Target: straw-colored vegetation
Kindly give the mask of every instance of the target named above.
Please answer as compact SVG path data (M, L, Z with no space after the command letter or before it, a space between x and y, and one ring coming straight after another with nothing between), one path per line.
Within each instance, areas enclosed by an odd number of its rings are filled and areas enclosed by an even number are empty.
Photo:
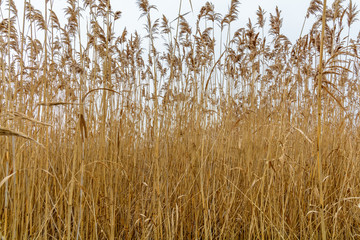
M119 34L117 21L122 15L110 7L110 0L67 0L65 22L59 21L52 1L44 1L42 12L35 9L30 0L24 0L24 9L17 9L13 0L0 1L0 61L1 65L0 106L0 230L2 239L320 239L360 239L360 199L359 64L360 36L351 32L359 14L354 1L337 0L327 5L318 0L311 1L304 23L312 22L310 31L302 30L298 40L292 44L283 33L281 11L266 13L259 7L257 17L241 28L234 29L241 6L237 0L232 0L227 15L218 14L211 3L206 3L197 16L196 25L189 24L180 3L179 17L174 21L164 16L159 20L152 16L157 9L146 0L138 0L139 13L147 31L147 37L125 31Z

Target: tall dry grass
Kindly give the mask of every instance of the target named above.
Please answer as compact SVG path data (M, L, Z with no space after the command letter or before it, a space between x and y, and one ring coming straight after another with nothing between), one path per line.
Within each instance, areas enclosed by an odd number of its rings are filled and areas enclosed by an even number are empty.
M51 1L44 1L44 11L35 10L30 0L24 0L24 9L17 10L13 0L1 2L0 43L1 80L0 91L0 210L0 231L2 239L321 239L357 239L360 235L360 164L359 99L359 66L360 34L355 39L351 31L358 18L357 5L351 1L335 1L324 10L320 0L312 0L303 22L314 21L308 33L302 33L294 44L283 34L281 10L268 14L259 6L256 21L234 31L240 7L238 0L232 0L228 13L222 16L209 1L199 12L194 27L189 24L180 6L178 18L173 22L164 15L160 20L154 17L155 7L146 0L136 1L148 35L130 34L125 30L119 35L115 24L122 12L112 10L109 0L67 1L64 24L60 21ZM85 25L79 18L85 13L90 21ZM221 32L220 40L214 30Z

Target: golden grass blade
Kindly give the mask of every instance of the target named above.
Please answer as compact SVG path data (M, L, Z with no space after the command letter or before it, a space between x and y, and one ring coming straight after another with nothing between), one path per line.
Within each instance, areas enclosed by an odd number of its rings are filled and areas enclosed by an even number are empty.
M332 94L326 86L322 85L322 88L332 97L343 110L346 111L345 107L344 107L340 101Z
M87 131L86 122L83 114L80 114L80 120L79 118L80 124L80 130L82 135L82 139L87 138L88 134L87 136Z
M19 132L12 130L6 128L0 127L0 136L14 136L19 137L30 140L34 142L43 147L45 147L40 143L38 142L34 139L20 132Z
M27 120L31 122L46 126L52 127L52 125L51 124L42 122L30 117L29 117L26 115L22 113L18 112L13 112L13 115L16 117L18 117L22 119Z
M298 131L301 135L303 135L306 140L311 144L314 144L312 140L300 129L294 126L291 127Z
M172 23L180 18L181 18L189 14L190 12L190 11L183 14L180 15L171 21L170 23Z
M113 92L118 94L120 95L122 94L112 89L108 88L95 88L97 89L93 89L89 91L84 95L82 99L82 103L84 103L85 100L88 95L93 92L101 90Z
M191 8L191 9L193 13L193 8L192 1L190 0L189 1Z
M213 66L209 74L208 78L206 82L205 89L205 91L207 91L208 85L211 79L212 75L212 74L214 70L217 65L221 60L221 59L224 55L226 53L226 49L220 56L219 58Z
M43 106L56 106L71 105L79 105L78 103L68 102L41 102L43 103L39 103L36 105Z
M16 174L16 172L15 172L11 174L2 179L2 181L0 183L0 189L4 183L5 185L5 181L6 183L12 176Z

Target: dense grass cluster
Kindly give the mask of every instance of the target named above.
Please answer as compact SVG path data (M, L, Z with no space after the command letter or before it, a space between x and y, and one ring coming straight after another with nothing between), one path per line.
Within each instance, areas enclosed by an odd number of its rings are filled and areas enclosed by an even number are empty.
M44 10L40 11L33 7L30 0L24 0L23 15L17 10L13 0L0 1L0 80L0 231L2 239L317 239L324 235L331 239L358 239L360 235L360 195L359 68L360 34L355 38L351 30L357 20L358 10L352 1L337 0L328 6L324 16L322 0L312 0L303 21L314 21L308 33L303 32L294 44L282 32L281 10L268 14L259 6L256 19L239 29L234 29L240 7L238 0L232 0L227 14L220 15L208 1L198 14L196 23L193 27L181 13L172 24L164 15L160 20L152 17L155 7L146 0L137 1L148 36L123 31L120 35L114 24L121 16L121 12L112 10L109 0L67 0L64 24L58 19L51 0L44 0ZM320 108L322 134L317 148L317 113ZM90 22L83 24L80 15L87 15ZM319 68L320 52L323 48L323 62ZM321 42L322 25L325 36ZM321 156L317 164L317 149ZM318 106L317 95L322 102Z

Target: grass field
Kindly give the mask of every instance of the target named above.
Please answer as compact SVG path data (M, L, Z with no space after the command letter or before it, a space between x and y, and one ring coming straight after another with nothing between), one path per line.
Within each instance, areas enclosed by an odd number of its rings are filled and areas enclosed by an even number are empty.
M1 3L0 40L0 162L0 232L3 239L360 239L360 195L359 68L360 34L354 34L359 11L354 1L311 1L304 22L312 26L308 32L303 31L296 42L291 43L281 30L282 20L280 9L268 14L259 6L256 19L239 29L234 29L241 6L237 0L232 0L228 14L218 14L211 3L206 3L197 16L197 23L192 26L182 14L172 23L164 16L158 20L151 15L157 8L146 0L138 0L140 21L144 22L148 36L125 32L118 33L113 25L122 14L112 9L108 0L86 1L67 0L64 23L55 15L65 13L53 8L52 1L45 1L41 11L34 8L29 0L24 0L25 9L17 9L13 0L5 0ZM87 15L88 23L80 22L80 15Z

